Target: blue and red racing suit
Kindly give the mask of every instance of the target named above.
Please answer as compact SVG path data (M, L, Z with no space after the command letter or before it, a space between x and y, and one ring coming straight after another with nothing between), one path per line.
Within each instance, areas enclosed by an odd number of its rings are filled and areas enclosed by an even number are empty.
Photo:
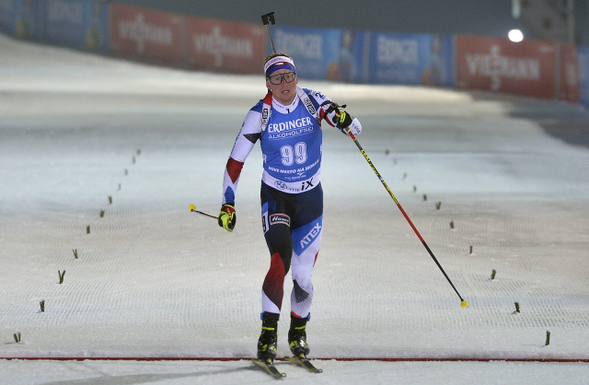
M263 169L261 193L262 217L262 226L271 257L271 264L262 287L262 312L280 314L283 297L284 279L291 267L294 287L291 294L291 311L295 317L305 318L309 314L313 296L312 273L319 251L322 233L323 205L323 196L320 180L321 173L322 139L321 121L325 119L330 125L342 129L332 122L336 112L325 113L331 105L330 99L316 91L297 87L297 96L290 105L285 106L274 100L271 93L257 103L246 116L227 163L223 184L223 204L235 204L236 191L243 165L258 139L261 146L263 161ZM361 124L354 118L352 124L361 129Z

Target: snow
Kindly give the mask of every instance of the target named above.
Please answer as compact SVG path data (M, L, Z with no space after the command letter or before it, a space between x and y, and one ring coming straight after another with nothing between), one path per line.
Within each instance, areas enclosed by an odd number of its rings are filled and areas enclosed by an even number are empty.
M234 76L165 69L0 37L0 344L0 370L6 384L115 384L262 383L275 381L250 364L259 332L260 290L269 262L259 220L260 153L254 149L243 170L237 198L238 225L233 233L224 232L211 218L188 212L189 203L215 216L220 206L223 168L245 113L266 91L260 76ZM552 119L586 112L567 104L472 92L404 86L348 85L300 80L300 86L318 89L348 108L363 123L364 132L357 138L469 306L462 309L459 299L352 141L328 126L324 127L323 174L325 213L322 248L314 274L315 300L308 330L312 356L325 373L315 375L281 361L277 365L289 375L284 382L336 384L368 383L467 384L584 384L589 373L589 168L589 151L545 133L534 117L550 114ZM289 354L286 341L289 307L286 295L279 327L279 355Z

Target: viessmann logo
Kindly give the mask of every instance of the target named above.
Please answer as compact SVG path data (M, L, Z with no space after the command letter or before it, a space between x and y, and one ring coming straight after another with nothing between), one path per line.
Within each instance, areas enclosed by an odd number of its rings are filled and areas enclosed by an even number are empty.
M195 50L199 53L205 53L215 56L215 66L220 67L223 63L223 56L225 55L245 59L252 59L254 55L254 42L250 39L241 39L222 35L220 26L215 26L212 30L210 34L193 34L192 38Z
M518 57L502 56L498 45L492 45L489 54L466 54L466 62L469 74L472 76L483 76L491 78L491 90L499 90L501 86L501 79L528 80L540 81L541 68L539 59Z
M163 26L150 24L144 21L144 14L138 14L135 20L124 20L119 22L119 31L121 38L131 40L137 42L137 53L143 53L145 50L146 43L150 43L167 46L173 46L173 33L171 29Z

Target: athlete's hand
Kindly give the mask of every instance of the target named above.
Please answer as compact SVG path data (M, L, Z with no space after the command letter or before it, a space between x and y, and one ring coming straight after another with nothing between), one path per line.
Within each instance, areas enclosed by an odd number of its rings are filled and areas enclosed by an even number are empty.
M351 115L344 110L337 109L334 111L336 111L334 116L332 120L339 128L344 129L351 125L353 119Z
M347 106L345 104L341 106L334 102L330 101L325 104L330 106L324 111L324 116L328 116L328 115L333 113L333 117L331 117L331 120L336 127L343 133L347 135L347 131L346 128L349 128L350 132L354 135L359 135L362 131L362 127L359 121L346 111L343 109Z
M357 118L353 118L352 122L347 127L354 136L355 136L359 135L362 131L362 126L358 119ZM344 128L342 131L347 134L346 130Z
M226 230L232 232L235 226L236 222L236 212L234 206L228 204L224 204L221 209L218 218L218 224Z

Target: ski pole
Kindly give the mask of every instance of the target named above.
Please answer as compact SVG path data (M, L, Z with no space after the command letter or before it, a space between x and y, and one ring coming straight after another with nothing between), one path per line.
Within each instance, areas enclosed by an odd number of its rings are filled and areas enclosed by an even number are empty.
M370 159L361 145L352 133L349 128L346 128L347 133L352 139L366 160L397 206L429 254L443 274L460 299L461 301L461 307L468 307L467 303L460 294L450 279L433 253L423 238L406 213L399 202L394 195Z
M206 213L198 210L196 210L196 206L193 204L192 203L189 207L189 210L192 212L194 212L202 215L205 216L212 218L217 219L217 216L215 216L211 214Z
M270 27L270 23L274 25L275 24L274 13L275 12L271 12L269 13L261 16L263 24L265 27L267 31L270 41L273 53L276 53L276 51Z

